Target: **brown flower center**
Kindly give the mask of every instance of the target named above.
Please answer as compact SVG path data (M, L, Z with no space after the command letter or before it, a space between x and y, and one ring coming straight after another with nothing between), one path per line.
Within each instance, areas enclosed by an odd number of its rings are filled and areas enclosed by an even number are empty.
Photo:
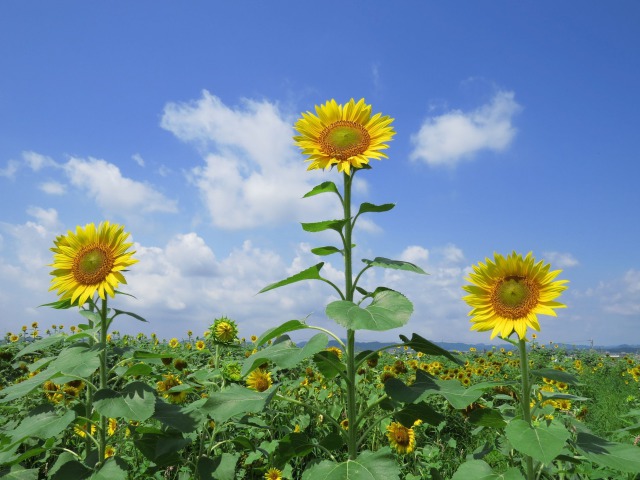
M397 427L395 430L394 434L394 438L397 444L401 446L408 446L410 443L410 437L408 433L408 429L405 428L407 427Z
M347 160L352 157L364 153L368 148L370 144L370 136L368 132L362 125L352 121L344 120L340 120L333 123L324 129L319 136L319 142L324 153L340 160Z
M259 392L263 392L265 391L270 387L268 377L265 376L267 375L261 375L255 379L254 386L255 390Z
M511 276L503 279L498 282L494 288L491 295L491 303L496 313L502 317L514 320L524 318L535 308L538 303L540 296L539 286L536 282L528 278L524 277Z
M72 270L75 280L82 285L94 285L106 279L107 275L110 273L115 261L112 251L103 245L99 244L94 244L82 247L74 259Z

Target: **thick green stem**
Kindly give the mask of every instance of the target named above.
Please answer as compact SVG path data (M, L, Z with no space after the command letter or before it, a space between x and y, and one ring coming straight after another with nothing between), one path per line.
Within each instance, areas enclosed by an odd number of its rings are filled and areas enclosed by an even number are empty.
M355 331L352 329L347 329L347 348L346 355L347 377L347 408L348 430L348 451L350 460L355 460L357 456L357 409L355 375L356 375L355 360ZM347 301L353 301L352 251L351 195L351 186L353 177L344 173L344 188L343 205L345 225L344 226L344 250L345 272L345 296Z
M521 382L522 383L521 404L523 412L523 417L530 427L531 425L531 419L530 398L531 390L528 359L525 339L520 339L518 344L520 356ZM524 455L525 459L527 474L527 480L533 480L534 476L533 463L532 458L528 455Z
M107 315L108 313L106 296L102 301L100 316L101 325L100 338L100 349L99 384L101 390L107 388L107 336L108 322ZM98 462L101 463L105 460L107 425L107 417L101 414L100 415L99 419L98 446L99 452Z

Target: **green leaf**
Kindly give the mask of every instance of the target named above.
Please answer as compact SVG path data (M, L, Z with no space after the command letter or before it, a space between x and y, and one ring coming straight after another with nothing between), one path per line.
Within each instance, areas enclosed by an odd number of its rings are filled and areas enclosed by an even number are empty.
M74 420L76 416L75 411L71 410L67 410L63 415L59 416L56 414L55 410L47 407L43 408L37 408L20 422L18 427L10 432L13 441L20 441L26 438L32 437L45 439L56 436L66 429Z
M634 474L640 473L640 451L638 447L630 444L625 444L609 441L588 433L582 432L577 433L576 445L578 450L584 454L589 460L601 465L621 471Z
M420 402L415 404L408 404L403 408L395 412L394 415L395 419L407 428L411 428L416 420L420 420L434 426L439 425L446 417L425 402Z
M579 379L573 375L567 372L553 369L549 368L540 369L532 370L530 374L540 377L565 383L572 385L580 385Z
M191 441L182 437L182 435L176 432L172 433L150 428L140 428L136 431L143 433L140 439L134 439L134 443L140 452L148 459L155 463L159 467L164 467L181 463L181 458L179 452L181 450L191 443Z
M131 312L114 309L115 314L114 314L113 318L118 315L126 315L134 318L140 321L149 323L148 322L145 318L144 318L137 314Z
M128 368L122 375L122 377L135 376L149 375L153 370L151 366L145 363L137 363Z
M535 427L529 426L527 422L519 419L515 419L510 422L505 429L505 433L512 446L519 451L545 464L550 464L562 451L570 435L566 428L560 423L553 421L549 423L543 422Z
M13 470L3 475L2 474L2 479L11 480L37 480L39 473L39 469L21 469L19 470Z
M190 433L195 431L199 427L194 417L187 412L181 406L168 403L159 398L156 398L155 407L153 418L159 421L165 425L183 433Z
M321 262L305 270L283 280L269 285L258 292L258 293L262 293L270 290L301 281L306 280L323 280L319 273L323 266L325 262Z
M330 255L336 253L343 253L343 250L336 248L338 247L330 246L325 246L321 247L318 247L311 249L311 253L312 253L316 255L323 256Z
M313 359L320 373L327 379L332 379L337 375L346 372L346 366L333 352L325 351L321 351L314 355Z
M409 262L393 260L382 257L377 257L373 260L362 259L363 262L372 267L378 267L401 270L408 271L421 274L428 274L423 269Z
M87 377L94 373L99 368L100 362L99 354L100 350L98 345L91 347L83 343L79 343L70 346L62 350L55 361L51 363L47 370L57 371L66 375L82 377Z
M233 454L226 452L212 458L203 456L198 459L197 467L198 477L201 480L236 480L235 471L237 462L241 454L237 453Z
M94 311L81 309L79 313L88 320L94 323L95 324L100 325L101 321L101 317L99 313Z
M149 386L141 382L133 382L126 385L120 393L110 389L103 389L96 392L94 396L94 408L102 415L114 418L124 418L125 420L142 421L146 420L152 416L155 410L155 391Z
M89 478L92 472L89 468L82 463L76 460L72 460L67 462L60 466L51 477L51 480L66 480L70 479L79 480L83 480Z
M337 232L341 232L345 224L346 223L344 219L338 219L336 220L329 220L317 222L305 223L301 223L303 230L309 232L313 233L328 230L333 230Z
M495 428L504 428L507 424L500 411L490 408L475 408L468 415L469 421L474 424L477 425Z
M0 403L5 403L25 396L48 380L60 375L59 372L52 369L47 369L24 381L19 383L15 383L1 390L0 391L0 395L4 395L4 398L0 399Z
M369 451L364 451L354 460L350 460L340 463L325 460L305 471L302 476L302 480L399 480L400 469L394 457L391 453L389 447L384 447L373 453Z
M375 205L367 202L363 202L360 206L357 216L363 213L376 212L385 212L390 210L394 208L396 204L390 203L379 205Z
M22 349L16 354L14 358L17 359L25 355L35 352L44 350L57 344L63 341L66 337L62 334L55 334L38 340L29 344Z
M336 301L329 304L326 308L326 314L340 325L348 329L356 330L360 329L382 331L400 327L407 323L413 311L413 305L404 295L392 290L385 290L374 295L372 302L364 309L350 301Z
M510 468L502 474L498 474L494 473L490 465L482 460L468 460L460 466L451 479L452 480L467 480L471 479L476 480L524 480L524 478L518 469L514 467Z
M464 363L461 359L446 350L415 333L413 333L410 341L405 335L400 335L400 339L404 342L405 346L413 349L417 352L421 352L425 354L443 356L460 365Z
M107 459L97 472L96 472L89 478L92 480L127 480L127 465L125 461L117 457L113 457Z
M55 309L68 309L74 306L76 306L72 304L70 299L66 299L64 300L58 300L58 301L45 304L39 305L39 307L49 306Z
M273 387L263 392L257 392L241 386L234 384L219 392L212 393L205 404L201 408L201 410L212 416L215 421L219 423L224 423L232 417L236 415L250 413L255 413L263 410L277 390L277 387Z
M291 459L295 457L304 457L313 451L313 449L317 447L317 442L312 440L305 434L292 432L282 438L278 443L276 450L276 463L279 465L283 465Z
M340 195L338 190L336 186L332 181L326 181L316 186L310 191L301 198L305 198L324 193L331 192Z
M325 349L328 344L328 338L326 334L322 333L318 333L311 338L302 348L297 347L292 341L286 340L272 345L255 353L246 359L243 365L242 372L242 376L246 375L262 364L268 361L272 362L280 368L292 368L304 360Z
M289 332L308 328L308 325L302 321L298 320L290 320L277 327L271 329L266 331L256 342L256 346L260 346L266 343L270 340Z

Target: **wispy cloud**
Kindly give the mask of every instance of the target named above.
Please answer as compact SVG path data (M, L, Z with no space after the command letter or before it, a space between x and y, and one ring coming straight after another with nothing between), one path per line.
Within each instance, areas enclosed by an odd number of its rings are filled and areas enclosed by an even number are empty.
M259 101L244 99L241 105L233 108L226 105L216 96L204 90L201 99L186 103L169 103L165 107L161 125L182 140L196 145L203 154L204 164L190 169L189 178L199 190L209 212L212 224L223 229L252 228L263 225L273 225L294 220L310 220L314 213L326 215L327 209L331 207L327 200L322 198L301 202L301 197L322 179L322 174L305 172L300 166L302 159L293 145L292 120L280 111L277 105L266 100Z
M579 261L570 253L566 253L551 251L543 252L543 256L546 262L550 262L553 268L567 268L574 267L579 265Z
M65 185L55 181L47 181L49 182L44 182L40 184L38 188L42 191L48 194L53 195L61 195L65 193L66 189Z
M478 152L483 150L502 151L510 145L517 131L512 122L515 115L521 108L515 101L513 92L507 91L499 91L489 103L469 112L454 110L441 115L426 118L418 132L411 137L414 148L410 156L412 160L423 161L432 166L445 165L453 166L463 159L471 158Z
M139 213L164 212L177 212L177 202L168 198L148 184L136 181L122 175L120 170L117 166L102 159L90 158L86 159L78 158L71 158L63 167L66 174L72 185L86 192L97 204L103 211L109 214L117 214L125 216Z

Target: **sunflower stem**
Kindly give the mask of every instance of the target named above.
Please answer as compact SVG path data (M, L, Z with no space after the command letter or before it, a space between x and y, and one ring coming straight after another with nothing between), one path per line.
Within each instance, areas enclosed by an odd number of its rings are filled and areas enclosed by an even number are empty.
M524 338L520 338L518 345L520 356L521 382L522 386L521 403L524 419L531 428L532 422L531 417L530 398L531 390L528 359L526 347L526 341ZM527 480L531 480L535 479L532 458L528 455L524 455L527 474Z
M348 451L350 460L355 460L357 456L357 409L355 375L356 371L355 366L355 330L347 329L347 349L346 353L347 381L346 389L347 387ZM345 285L345 301L353 301L352 253L352 233L351 210L351 194L352 176L343 172L344 186L344 196L343 207L345 223L344 226L344 239Z
M107 388L107 338L108 322L107 315L108 311L107 306L107 299L106 297L102 300L100 312L100 320L101 324L100 329L100 350L99 359L100 363L99 368L99 385L101 390ZM105 458L107 425L107 417L101 414L99 415L98 447L98 465L102 464Z

